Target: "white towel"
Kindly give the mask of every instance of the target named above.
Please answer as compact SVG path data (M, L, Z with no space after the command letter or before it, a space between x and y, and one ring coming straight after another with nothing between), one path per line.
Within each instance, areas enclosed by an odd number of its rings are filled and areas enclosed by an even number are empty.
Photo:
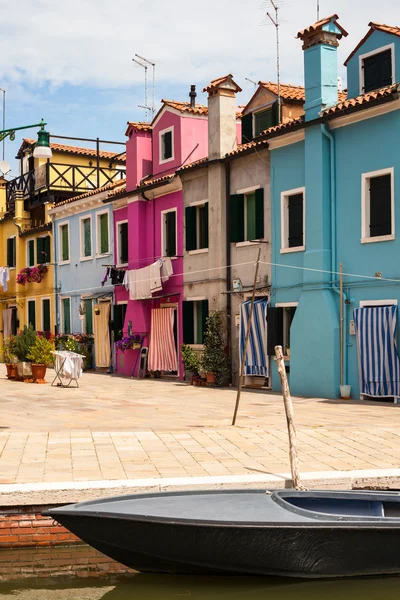
M151 297L151 281L150 266L142 268L136 271L136 299L143 299Z
M162 290L161 273L162 260L157 260L156 262L150 265L150 271L151 283L150 281L151 289L151 294Z
M136 275L137 271L135 270L128 270L130 271L126 271L126 274L124 280L126 289L129 290L129 299L132 300L136 300L137 298L136 279Z
M169 257L165 257L162 259L161 274L161 278L163 283L168 280L171 275L173 274L173 270L171 258Z

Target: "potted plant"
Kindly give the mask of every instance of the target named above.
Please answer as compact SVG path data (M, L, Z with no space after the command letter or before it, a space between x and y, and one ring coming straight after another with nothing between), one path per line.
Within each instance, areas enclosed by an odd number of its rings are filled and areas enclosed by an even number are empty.
M207 382L222 385L227 378L229 373L229 361L225 351L224 330L224 326L221 312L217 311L213 311L208 315L206 323L206 330L204 338L204 349L201 360L202 371L206 374Z
M7 377L10 379L17 379L17 362L18 360L15 354L15 345L16 337L12 336L4 340L2 349L4 362L5 362L7 371Z
M194 382L199 379L200 365L200 361L199 354L192 348L189 345L183 344L181 346L181 352L182 360L184 367L185 373L191 373L191 384L193 385Z
M38 337L36 339L27 356L31 362L32 375L35 382L38 383L46 383L45 377L47 366L53 359L52 350L53 352L53 344L44 337Z
M37 333L31 325L23 327L25 328L16 336L14 352L18 360L18 376L22 379L24 379L32 377L31 363L29 361L28 355L37 338Z

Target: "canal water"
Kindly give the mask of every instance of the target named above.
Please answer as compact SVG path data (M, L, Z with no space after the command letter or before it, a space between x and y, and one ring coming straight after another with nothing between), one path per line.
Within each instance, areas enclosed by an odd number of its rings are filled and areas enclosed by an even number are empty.
M191 600L267 600L400 600L400 577L351 579L342 580L306 581L252 577L199 577L135 574L86 546L57 548L13 550L0 551L0 599L7 598L18 600L183 600L187 598Z

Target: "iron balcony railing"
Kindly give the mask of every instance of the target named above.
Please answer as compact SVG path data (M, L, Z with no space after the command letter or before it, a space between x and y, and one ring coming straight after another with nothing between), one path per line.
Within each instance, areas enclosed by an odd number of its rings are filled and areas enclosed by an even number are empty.
M35 197L40 195L44 196L46 192L55 196L59 195L60 199L93 190L114 182L125 177L125 170L121 169L82 165L73 165L53 163L47 163L37 168L26 173L6 183L6 191L7 211L14 209L15 197L15 191L22 191L23 199L35 202Z

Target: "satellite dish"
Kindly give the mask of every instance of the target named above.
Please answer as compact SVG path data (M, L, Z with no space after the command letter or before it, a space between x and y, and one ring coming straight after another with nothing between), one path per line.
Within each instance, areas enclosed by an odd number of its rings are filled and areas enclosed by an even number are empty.
M3 160L4 161L0 161L0 170L4 175L8 173L11 169L11 168L8 162Z

